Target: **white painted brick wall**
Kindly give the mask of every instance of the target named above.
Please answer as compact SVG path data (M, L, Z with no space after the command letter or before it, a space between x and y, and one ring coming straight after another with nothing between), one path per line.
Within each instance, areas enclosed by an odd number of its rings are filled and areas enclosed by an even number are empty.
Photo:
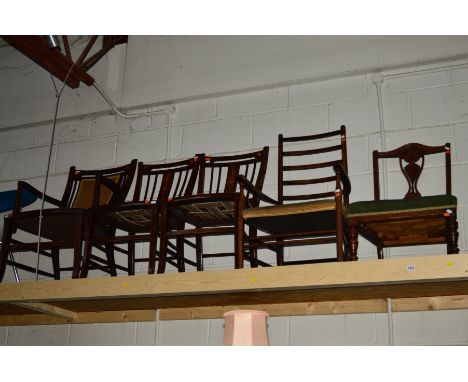
M217 117L219 118L238 115L267 112L283 109L287 108L288 98L287 88L275 88L272 89L254 92L247 94L238 94L219 98L217 104Z
M468 109L467 105L468 99L468 84L461 84L419 91L411 94L411 122L413 127L424 127L464 121L468 120Z
M291 86L289 90L289 106L293 107L325 104L365 97L366 93L366 85L364 76L357 76L353 77L350 77L297 85Z
M249 148L251 140L251 116L242 116L188 125L183 126L182 135L182 144L181 148L183 157L191 157L197 153L218 154L229 152L245 151Z
M132 134L120 135L117 140L116 161L117 164L122 164L129 163L133 159L137 159L140 161L151 163L158 162L166 159L167 139L167 129L155 129L146 131L136 132Z
M258 147L266 145L273 146L277 146L279 132L285 136L306 135L316 132L327 131L327 115L325 106L313 107L297 108L281 111L253 115L253 146Z
M6 152L2 153L2 162L0 170L0 179L1 181L36 177L45 175L46 171L48 155L49 155L49 147L43 146L42 147L32 148L21 150ZM54 146L51 164L51 169L54 169L54 154L56 150Z
M366 98L355 100L332 103L329 108L329 129L332 130L337 128L342 125L346 125L347 136L352 137L352 136L370 134L374 133L379 131L379 124L377 104L377 99L371 98Z
M198 100L176 104L177 112L171 116L154 116L125 121L110 115L92 116L58 123L48 193L61 197L69 166L74 165L80 168L103 168L129 162L133 158L150 162L165 161L169 150L170 160L189 157L200 151L209 154L226 154L250 151L270 144L270 158L264 191L276 198L277 180L277 141L279 132L289 136L317 133L336 129L342 124L347 125L349 166L352 185L351 201L373 199L371 150L382 148L375 86L364 75ZM386 148L392 149L410 141L434 145L451 142L453 150L453 190L459 201L460 248L465 252L468 239L464 224L468 221L467 177L468 165L468 119L466 105L468 94L468 68L458 68L453 70L419 74L385 80L383 87L383 99ZM388 345L388 324L386 314L345 315L269 318L269 337L271 345ZM155 337L156 322L139 323L73 325L21 327L0 328L0 343L10 345L61 344L82 345L153 345ZM0 133L0 190L13 189L18 179L27 179L38 187L42 187L51 129L50 124ZM468 344L466 336L468 310L446 312L400 313L394 315L395 344ZM161 322L158 345L217 345L222 342L223 320L208 320ZM435 174L440 170L443 158L426 161L428 175L421 177L421 190L442 191L443 185ZM80 113L86 108L99 109L93 97L78 105L84 99L85 91L78 96L67 96L64 113ZM390 257L445 252L444 246L422 246L389 250ZM317 253L333 255L333 246L317 246L313 248L296 248L286 252L288 258L301 258ZM232 237L205 239L206 251L227 251L232 249ZM388 176L390 193L406 190L406 180L397 177L398 165L391 165ZM360 260L376 259L375 247L361 238L358 253ZM232 258L205 261L206 270L232 266ZM273 263L276 258L271 251L261 251L260 258ZM147 243L137 246L137 257L147 256ZM29 116L31 122L43 112L31 110ZM137 264L137 272L146 272L147 264ZM61 261L67 265L71 258L67 251ZM168 126L170 130L170 148L166 147ZM92 277L102 277L101 272L93 272ZM7 272L7 279L13 280L12 272ZM148 110L144 105L135 112ZM21 273L24 279L34 277ZM125 262L126 258L122 255L118 260ZM34 263L34 255L27 261Z
M106 137L104 138L99 138L60 144L57 151L57 160L55 170L57 173L68 172L69 168L74 165L78 169L91 169L109 167L113 166L115 151L115 137Z

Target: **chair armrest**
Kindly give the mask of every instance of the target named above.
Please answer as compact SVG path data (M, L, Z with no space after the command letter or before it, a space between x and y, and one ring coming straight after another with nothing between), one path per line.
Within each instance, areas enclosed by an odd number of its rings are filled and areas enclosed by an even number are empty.
M18 181L18 185L13 214L21 212L21 197L23 190L25 190L35 195L39 198L45 201L58 207L62 207L62 202L59 200L48 195L44 194L36 188L30 184L24 181Z
M346 198L348 197L351 192L351 183L347 174L341 163L336 163L333 165L333 169L336 174L340 180L343 186L343 191Z
M268 196L258 189L243 175L238 175L237 177L237 181L241 187L241 191L243 187L248 193L249 193L256 197L260 200L271 204L280 204L279 202L275 200Z

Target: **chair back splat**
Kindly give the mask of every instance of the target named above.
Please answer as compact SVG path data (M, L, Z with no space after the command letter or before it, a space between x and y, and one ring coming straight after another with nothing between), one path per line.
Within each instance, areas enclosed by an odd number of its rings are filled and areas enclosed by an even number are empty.
M373 151L373 162L374 201L362 201L351 203L346 213L346 217L348 228L348 238L350 245L350 260L357 260L358 240L359 234L375 245L377 249L377 257L381 260L384 256L383 249L388 247L411 246L433 244L447 244L447 254L459 253L458 244L457 200L451 193L451 157L450 142L440 146L429 146L418 143L408 143L396 149L385 152ZM381 200L379 162L388 159L393 159L397 161L408 187L401 199L391 199ZM426 161L426 157L430 155L437 159L435 154L444 155L445 185L445 194L423 196L417 186Z
M267 234L260 236L254 235L244 236L245 249L253 259L253 266L269 264L258 259L257 250L263 248L276 251L277 265L300 264L327 261L341 261L345 259L345 239L343 233L343 214L349 200L350 184L347 174L347 165L346 132L345 125L338 130L305 136L284 137L281 133L278 138L278 200L276 201L262 193L247 179L241 177L239 181L245 191L256 196L262 201L273 205L271 206L251 205L246 197L242 214L244 221L252 232L258 229ZM312 255L304 259L284 260L284 247L318 244L336 243L337 248L336 255L332 257Z

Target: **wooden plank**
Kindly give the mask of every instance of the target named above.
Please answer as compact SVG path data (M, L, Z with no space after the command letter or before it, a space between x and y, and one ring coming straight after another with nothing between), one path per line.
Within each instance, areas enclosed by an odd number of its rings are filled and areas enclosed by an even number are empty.
M395 286L407 284L468 282L468 254L463 255L410 257L396 259L302 265L283 267L260 268L179 273L156 275L147 275L93 278L94 279L44 280L35 282L11 283L0 284L0 303L9 302L42 302L96 299L114 299L165 296L209 295L225 293L248 294L252 292L265 292L313 290L319 291L323 289L387 286ZM358 295L349 299L366 299ZM466 294L463 291L455 294Z
M318 302L252 305L216 306L205 307L160 309L160 320L181 320L222 318L224 313L232 310L243 309L254 309L268 312L271 317L282 316L322 315L376 313L387 313L387 301L383 299L373 299L371 300L337 301L331 302ZM156 310L136 310L134 311L118 311L86 312L78 313L74 319L61 318L43 314L0 315L0 325L19 326L23 325L60 324L114 323L119 322L141 322L156 321ZM459 295L457 296L448 296L424 298L405 298L392 300L392 312L436 311L441 310L468 309L468 295Z
M14 305L31 310L38 312L47 314L51 316L68 319L77 319L77 313L75 312L58 307L49 304L41 303L12 303Z
M419 311L468 308L468 254L448 256L405 257L397 259L261 268L116 277L106 277L90 279L12 283L0 283L0 325L20 325L107 322L151 321L155 319L155 310L159 307L161 320L221 318L225 311L236 309L258 309L267 311L271 316L364 313L384 313L387 308L386 298L392 297L392 311Z

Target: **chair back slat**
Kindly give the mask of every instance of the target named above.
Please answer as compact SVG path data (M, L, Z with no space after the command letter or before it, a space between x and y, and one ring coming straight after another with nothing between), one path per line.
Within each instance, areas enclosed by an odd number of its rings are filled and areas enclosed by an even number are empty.
M109 169L95 170L77 170L74 166L70 168L67 184L62 199L62 206L70 208L90 208L90 207L116 203L124 201L130 189L136 169L137 161L135 158L130 164Z
M418 188L418 182L424 168L426 156L430 155L443 153L445 156L445 164L446 194L451 196L451 156L450 143L440 146L429 146L417 143L409 143L391 151L381 152L373 150L373 166L374 188L374 200L380 200L379 159L398 159L399 167L408 185L408 189L403 199L414 199L422 196Z
M150 203L159 200L165 200L172 199L183 196L192 195L198 173L200 159L197 155L197 157L186 160L171 163L155 164L144 164L140 162L133 198L133 202L141 202Z
M333 167L340 164L347 173L346 126L341 126L340 130L306 136L292 137L284 137L280 133L278 145L278 200L281 204L286 201L302 201L318 199L334 196L334 190L341 185Z
M265 176L268 157L268 147L264 147L262 150L244 154L228 156L209 156L205 157L205 161L200 163L200 173L198 185L198 194L211 193L234 193L239 191L239 186L237 182L237 175L245 175L257 188L262 189Z
M299 195L285 196L284 195L283 200L288 201L292 201L307 200L316 199L327 198L335 196L335 191L330 191L332 192L314 193L315 194Z
M317 149L305 150L301 150L285 151L283 152L283 156L297 156L312 155L336 151L341 151L342 147L341 145L342 144L338 145L327 147Z

